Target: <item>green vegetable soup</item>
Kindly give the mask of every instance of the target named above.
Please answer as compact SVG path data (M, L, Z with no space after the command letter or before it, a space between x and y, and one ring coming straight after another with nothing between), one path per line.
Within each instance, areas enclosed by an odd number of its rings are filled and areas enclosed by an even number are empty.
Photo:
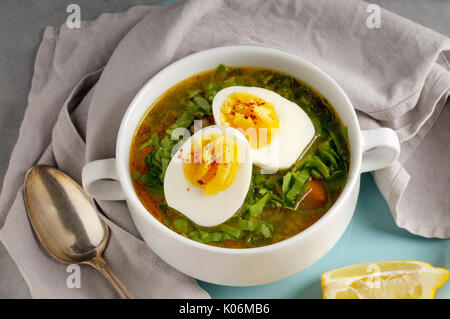
M149 109L143 118L135 133L130 150L130 170L136 192L142 203L160 222L181 235L199 242L216 246L231 248L249 248L263 246L284 240L297 234L310 226L324 215L341 193L347 180L350 160L349 144L346 129L328 101L316 91L303 82L291 76L273 70L251 67L240 67L234 68L221 65L216 69L198 74L181 82L164 93ZM169 207L165 200L163 186L165 171L171 159L172 148L180 142L183 137L173 140L172 133L176 128L186 128L192 131L194 119L201 119L204 127L215 123L212 114L212 102L216 93L222 89L231 86L247 86L264 88L275 92L296 104L304 110L311 120L315 129L315 136L301 156L289 169L270 174L262 174L258 167L254 166L250 188L242 207L229 219L224 223L214 227L202 227L195 224L181 213Z

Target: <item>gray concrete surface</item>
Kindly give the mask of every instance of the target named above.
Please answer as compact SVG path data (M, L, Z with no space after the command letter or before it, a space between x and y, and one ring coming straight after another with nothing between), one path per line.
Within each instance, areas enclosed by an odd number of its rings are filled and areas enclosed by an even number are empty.
M163 1L157 0L13 0L2 0L0 4L0 147L0 181L2 181L8 165L10 155L17 138L21 121L25 110L28 92L30 87L35 54L41 39L43 30L46 25L59 25L64 22L67 16L66 10L67 4L74 3L80 5L82 20L91 20L105 12L118 12L123 11L135 5L146 4L155 4ZM444 34L450 37L450 0L371 0L367 2L378 4L382 7ZM0 242L0 298L30 298L29 291L16 266Z

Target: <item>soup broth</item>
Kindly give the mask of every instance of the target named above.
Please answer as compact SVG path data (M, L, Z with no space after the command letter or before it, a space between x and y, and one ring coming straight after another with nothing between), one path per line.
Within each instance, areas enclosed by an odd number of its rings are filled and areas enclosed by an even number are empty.
M233 68L220 65L217 69L204 72L191 77L181 82L167 91L149 108L135 132L130 151L130 170L135 190L142 203L153 216L170 229L190 239L207 244L229 248L251 248L275 243L293 236L306 229L323 216L338 198L347 180L350 158L349 146L346 128L328 101L319 93L305 83L289 75L265 68L247 67L239 67ZM254 165L250 189L243 205L234 215L223 224L213 227L202 227L195 224L181 213L169 207L165 201L163 190L164 173L171 158L171 151L174 146L181 145L182 136L174 136L175 128L189 128L192 132L194 119L201 119L203 127L214 124L211 108L212 101L217 91L230 86L248 86L264 88L275 92L300 106L311 119L315 129L315 136L307 148L289 169L270 174L262 174L260 169Z

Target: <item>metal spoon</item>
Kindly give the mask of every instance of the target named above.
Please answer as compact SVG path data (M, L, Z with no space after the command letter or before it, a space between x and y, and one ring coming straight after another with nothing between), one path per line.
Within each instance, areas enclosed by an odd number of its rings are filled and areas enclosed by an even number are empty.
M110 233L107 225L99 216L93 201L75 181L58 169L43 165L35 165L27 173L24 185L24 192L26 208L34 231L44 247L55 259L67 264L88 264L101 272L115 289L121 298L133 298L126 288L110 270L102 256L108 242Z

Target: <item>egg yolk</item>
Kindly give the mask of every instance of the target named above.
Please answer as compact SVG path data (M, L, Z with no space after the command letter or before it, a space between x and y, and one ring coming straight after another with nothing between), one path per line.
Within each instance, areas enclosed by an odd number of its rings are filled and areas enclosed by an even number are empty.
M274 109L274 105L257 96L244 92L236 92L229 95L222 105L220 119L222 124L230 126L239 130L244 134L249 142L251 149L260 148L270 144L273 136L279 131L279 120Z
M185 178L192 184L203 189L206 195L212 195L221 192L231 185L236 175L238 168L238 147L236 143L232 138L222 134L217 134L208 136L202 135L193 142L189 156L185 157L183 167Z

